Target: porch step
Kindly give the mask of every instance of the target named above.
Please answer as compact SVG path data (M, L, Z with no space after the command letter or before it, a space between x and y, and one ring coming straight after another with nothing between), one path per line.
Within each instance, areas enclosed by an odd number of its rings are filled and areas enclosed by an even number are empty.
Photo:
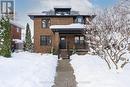
M61 49L60 52L60 57L64 59L68 59L69 56L67 50L65 49Z

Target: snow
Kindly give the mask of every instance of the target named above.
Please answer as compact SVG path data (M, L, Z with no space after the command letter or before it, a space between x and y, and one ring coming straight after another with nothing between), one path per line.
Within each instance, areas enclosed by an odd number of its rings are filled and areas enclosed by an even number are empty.
M72 23L74 24L66 25L53 25L49 27L52 29L65 28L83 28L84 30L85 26L84 24L76 23Z
M17 22L19 21L13 20L15 21L13 21L11 20L10 22L11 24L16 26L22 29L26 28Z
M39 52L39 54L33 53L23 52L19 52L21 53L13 53L12 58L8 58L0 57L0 87L51 87L54 83L54 79L56 71L57 61L57 56L56 56L49 54L42 54L42 56Z
M65 5L56 6L58 5L54 6L53 8L64 8L62 9L67 8L72 8L72 7L68 5L69 6Z
M130 77L129 79L130 71L130 64L128 64L124 67L125 68L117 71L115 70L109 70L106 64L103 59L102 60L99 56L93 55L78 55L74 54L76 55L71 56L71 62L70 62L74 70L74 74L76 77L76 81L78 82L77 87L129 87L130 85ZM130 55L129 54L127 55L126 56L126 57Z
M16 42L14 43L23 43L23 40L18 39L14 39L12 40Z

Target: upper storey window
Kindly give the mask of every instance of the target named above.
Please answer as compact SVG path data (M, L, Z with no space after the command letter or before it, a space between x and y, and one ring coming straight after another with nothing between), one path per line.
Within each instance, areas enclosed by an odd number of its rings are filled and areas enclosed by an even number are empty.
M77 16L75 20L75 23L79 23L84 24L85 22L83 17L81 16Z
M20 32L20 28L16 28L17 32Z
M50 24L50 19L42 19L42 28L49 28Z

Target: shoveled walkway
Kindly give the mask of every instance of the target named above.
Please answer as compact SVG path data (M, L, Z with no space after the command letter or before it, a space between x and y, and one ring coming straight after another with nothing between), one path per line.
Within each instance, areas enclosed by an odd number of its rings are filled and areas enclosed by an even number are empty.
M72 74L74 73L73 69L70 64L69 62L71 61L69 59L65 59L63 60L59 60L58 63L59 63L57 69L57 74L55 78L55 85L52 87L76 87L76 83L77 84L75 80L75 76Z

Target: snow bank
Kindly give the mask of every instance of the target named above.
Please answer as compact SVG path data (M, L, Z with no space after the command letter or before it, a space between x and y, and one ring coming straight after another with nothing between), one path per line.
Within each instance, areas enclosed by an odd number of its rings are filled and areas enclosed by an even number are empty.
M54 79L56 71L57 61L57 56L56 56L49 54L42 54L44 55L34 53L22 52L20 53L14 53L12 56L12 58L6 58L0 57L0 87L51 87L54 83Z
M123 71L118 73L112 70L108 70L108 68L105 62L100 57L91 55L84 55L80 56L78 55L75 55L71 56L71 58L72 59L70 63L71 63L71 64L74 69L74 73L76 77L76 81L78 82L78 87L129 87L130 85L130 77L129 79L130 71L130 64L126 65L126 66Z

